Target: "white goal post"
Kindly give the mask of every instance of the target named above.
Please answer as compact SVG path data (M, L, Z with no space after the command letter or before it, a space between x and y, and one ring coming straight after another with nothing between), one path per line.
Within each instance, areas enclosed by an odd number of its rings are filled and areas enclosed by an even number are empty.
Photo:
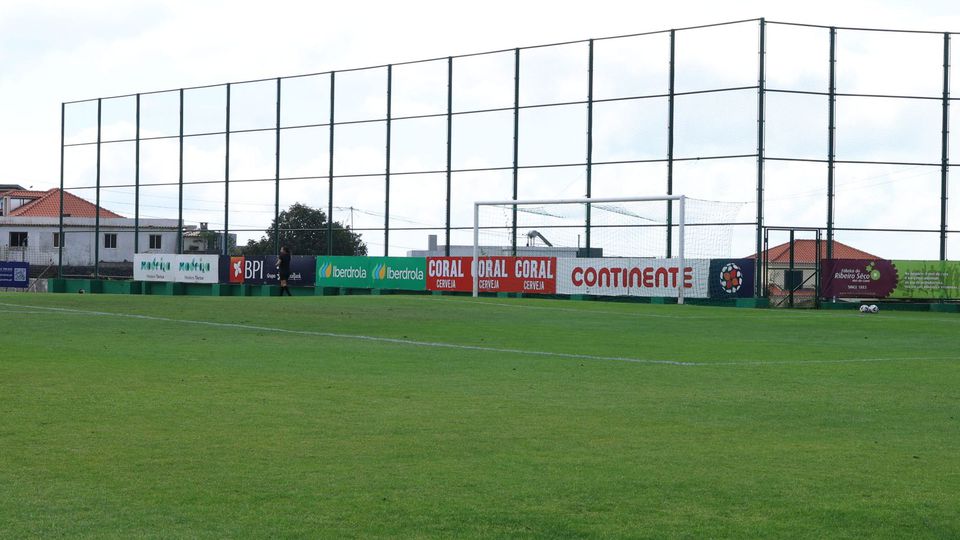
M478 268L480 253L480 208L486 206L507 206L511 207L539 205L597 204L644 202L653 202L662 201L667 202L678 201L678 215L675 223L678 235L677 242L677 257L680 268L684 267L685 210L686 196L682 195L662 195L660 196L630 197L598 198L557 199L530 199L479 201L474 203L473 257L472 290L474 298L479 295L479 273ZM683 287L678 287L678 304L683 304Z

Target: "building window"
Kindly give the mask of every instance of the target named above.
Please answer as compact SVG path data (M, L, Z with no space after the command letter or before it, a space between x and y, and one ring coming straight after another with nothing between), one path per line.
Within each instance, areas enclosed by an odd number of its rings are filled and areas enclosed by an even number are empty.
M117 246L117 234L113 233L105 233L104 236L104 248L111 249L115 249Z
M53 233L53 247L58 248L64 245L64 233Z
M149 249L154 249L158 250L161 249L161 235L157 234L150 234L149 237Z
M9 232L9 243L10 247L28 247L28 232Z

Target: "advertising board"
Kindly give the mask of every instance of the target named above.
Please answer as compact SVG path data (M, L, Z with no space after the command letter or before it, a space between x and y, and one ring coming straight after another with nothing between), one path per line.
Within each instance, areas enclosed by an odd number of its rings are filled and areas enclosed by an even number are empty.
M174 282L176 274L179 270L178 259L179 255L173 254L134 254L134 280L141 281Z
M372 288L402 290L414 290L421 291L426 290L426 259L421 257L375 257L370 259L370 271Z
M607 258L560 258L557 263L558 269L557 292L561 294L578 294L608 296L676 297L680 288L684 289L684 298L707 298L709 294L708 279L710 267L710 259L686 259L681 270L679 259Z
M714 299L745 298L752 298L755 294L755 275L756 261L752 259L711 259L708 280L709 298Z
M29 288L29 263L18 261L0 261L0 287L19 288Z
M553 294L557 292L557 257L481 257L477 268L479 292L502 292L536 294ZM469 292L473 291L473 272L472 257L428 257L426 261L427 271L427 290Z
M426 290L426 262L424 258L406 257L364 257L330 256L316 258L316 286L323 287L365 288L413 290Z
M147 281L197 283L217 283L219 279L219 255L141 254L135 254L134 259L134 280Z
M824 259L822 265L823 270L822 291L823 297L851 298L930 299L960 299L960 261L900 260L866 259Z
M261 285L266 284L279 284L279 278L276 256L271 255L267 256L221 256L220 283ZM291 256L290 271L288 286L313 286L315 282L316 261L314 256Z

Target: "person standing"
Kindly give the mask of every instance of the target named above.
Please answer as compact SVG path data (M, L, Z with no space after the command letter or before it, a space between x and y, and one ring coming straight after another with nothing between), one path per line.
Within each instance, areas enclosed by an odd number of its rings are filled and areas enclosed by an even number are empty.
M287 283L290 275L290 264L291 256L287 247L282 245L277 261L277 267L279 276L280 290L280 295L283 296L285 292L288 296L292 296Z

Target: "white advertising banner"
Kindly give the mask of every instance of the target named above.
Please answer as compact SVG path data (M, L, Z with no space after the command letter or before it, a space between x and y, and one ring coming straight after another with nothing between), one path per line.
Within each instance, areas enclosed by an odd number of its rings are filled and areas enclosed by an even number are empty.
M178 269L175 281L187 283L218 283L219 279L219 255L178 255Z
M134 280L146 281L198 283L217 283L219 279L219 255L187 255L165 254L135 254L134 259Z
M174 254L134 254L134 280L139 281L148 281L169 282L176 281L175 277L178 267L178 255Z
M709 259L685 259L682 271L678 259L612 258L557 258L557 293L610 296L677 297L679 287L684 286L684 298L706 298L710 295L708 284L710 263Z

